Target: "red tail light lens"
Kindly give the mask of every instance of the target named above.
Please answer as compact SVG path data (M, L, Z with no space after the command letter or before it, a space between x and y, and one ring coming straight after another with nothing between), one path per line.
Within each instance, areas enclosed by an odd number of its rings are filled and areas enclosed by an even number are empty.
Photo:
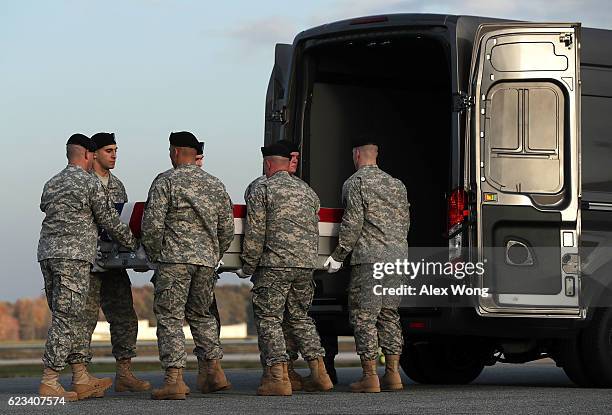
M449 230L454 226L462 223L469 214L469 210L467 210L467 195L464 189L460 188L454 190L451 194L448 199L448 228Z
M371 16L358 18L350 20L350 25L358 25L367 24L378 23L387 22L389 17L382 15L378 16Z

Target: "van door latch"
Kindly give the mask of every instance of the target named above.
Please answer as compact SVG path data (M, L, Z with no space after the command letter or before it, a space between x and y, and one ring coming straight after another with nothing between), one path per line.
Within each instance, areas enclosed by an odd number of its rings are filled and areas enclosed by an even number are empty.
M569 48L573 43L573 35L570 33L565 33L560 35L559 40L560 42L564 43L565 46Z
M474 98L462 92L452 94L453 102L453 112L462 112L466 110L470 106L474 105Z

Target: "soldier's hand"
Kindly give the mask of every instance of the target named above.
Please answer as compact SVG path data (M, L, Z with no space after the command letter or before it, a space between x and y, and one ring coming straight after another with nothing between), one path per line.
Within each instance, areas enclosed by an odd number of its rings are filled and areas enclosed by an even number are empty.
M245 273L244 272L242 268L239 269L233 272L240 278L249 278L252 276Z
M338 261L337 261L331 256L330 255L324 264L325 269L326 268L328 273L334 273L338 271L342 266L342 262Z
M221 260L219 260L219 261L216 267L215 266L215 271L218 271L220 267L224 265L224 262Z
M99 243L96 248L96 260L101 260L103 256L102 252L101 251Z

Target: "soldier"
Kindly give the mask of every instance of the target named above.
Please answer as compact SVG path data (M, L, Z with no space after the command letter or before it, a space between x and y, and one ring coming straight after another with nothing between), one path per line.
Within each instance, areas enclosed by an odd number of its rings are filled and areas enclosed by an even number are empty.
M125 270L105 270L95 266L91 273L88 301L85 309L87 324L86 350L82 351L88 356L88 362L92 359L92 354L90 346L91 336L96 326L99 309L101 307L110 326L112 349L112 353L116 360L115 392L137 392L149 390L151 386L149 382L141 380L135 377L131 370L131 358L136 357L136 345L138 326L137 316L133 304L130 278ZM125 203L129 200L123 184L110 170L114 169L117 155L117 147L114 133L101 133L93 134L92 139L97 147L94 157L92 175L101 182L106 194L110 209L115 209L115 204Z
M322 358L324 354L314 323L307 314L311 304L314 291L313 271L316 266L318 242L318 220L319 200L315 192L303 182L289 175L290 151L284 145L275 143L261 149L264 157L264 169L267 179L261 182L247 198L247 221L242 254L243 268L235 271L239 277L246 278L254 274L253 307L260 351L265 360L266 366L261 384L257 391L257 395L292 395L292 389L288 376L287 363L289 359L281 325L286 320L302 354L310 366L310 375L302 380L305 391L327 391L333 389L333 385L326 371Z
M357 171L343 183L342 197L345 208L339 234L339 244L325 263L329 273L337 272L351 251L351 278L349 290L350 322L353 328L357 352L360 356L363 372L361 380L350 385L352 392L380 392L382 385L382 390L399 390L403 388L398 370L403 341L398 309L401 297L388 295L380 296L373 295L374 284L397 288L401 283L396 276L386 276L380 281L373 279L373 264L379 262L394 262L407 257L408 250L407 239L410 222L406 188L401 181L380 170L377 165L378 143L371 137L364 137L355 141L353 147L353 161ZM379 344L385 356L385 375L380 382L376 372L376 362Z
M222 183L216 178L197 167L195 161L199 144L195 137L189 131L170 134L170 156L174 170L155 179L149 192L150 197L145 209L142 226L144 246L151 261L158 264L155 279L154 312L157 319L157 332L160 360L166 372L164 386L153 391L152 399L185 399L187 389L183 379L183 370L186 364L185 342L182 326L184 319L189 323L196 347L194 351L199 363L198 383L203 394L231 388L220 365L221 353L218 322L210 311L216 279L215 268L233 239L234 231L232 203Z
M106 194L100 182L88 173L92 166L95 143L89 138L81 134L73 134L66 144L68 166L45 184L41 198L40 208L45 214L41 230L37 256L44 277L47 300L52 314L51 326L48 333L43 360L45 366L39 392L40 396L56 396L71 400L103 396L105 390L112 386L112 378L98 379L89 374L86 367L87 357L78 348L86 334L82 313L86 303L90 279L89 272L96 256L97 224L104 227L117 241L129 249L136 250L138 244L130 232L129 227L121 222L116 210L108 208ZM72 383L74 392L66 392L59 382L59 372L65 367L66 363L70 364L73 372Z
M298 358L298 349L297 344L291 333L287 320L283 318L282 329L289 358L288 365L288 375L291 383L292 391L299 391L303 389L303 378L294 370L294 363ZM292 175L296 174L300 152L299 146L288 140L281 140L277 142L284 145L288 148L291 157L288 172ZM265 174L250 182L245 191L244 200L247 201L253 190L267 178ZM260 357L262 368L267 368L262 354Z

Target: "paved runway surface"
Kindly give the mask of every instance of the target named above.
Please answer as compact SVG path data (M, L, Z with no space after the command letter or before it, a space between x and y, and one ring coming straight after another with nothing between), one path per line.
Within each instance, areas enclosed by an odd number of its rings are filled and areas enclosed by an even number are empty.
M612 393L608 390L580 389L573 386L561 369L555 367L553 363L531 363L522 365L499 364L486 369L473 384L462 386L432 386L416 385L404 378L407 386L405 391L396 393L364 394L353 394L348 391L348 384L359 376L360 370L356 368L346 368L338 369L340 383L334 392L310 394L300 392L291 397L255 397L255 390L259 382L260 374L259 370L236 369L227 371L230 380L234 386L233 390L221 393L205 395L195 392L184 401L151 401L148 393L134 394L109 392L105 398L81 401L56 407L8 406L8 399L12 396L34 396L37 390L39 378L0 379L0 414L40 413L95 414L212 414L239 413L245 415L261 413L268 414L305 414L310 413L343 414L441 413L531 414L536 413L572 414L581 413L612 413ZM162 373L143 373L142 376L158 386L163 380ZM191 385L195 385L195 373L189 373L186 380ZM69 377L65 376L61 379L65 385L69 385Z

